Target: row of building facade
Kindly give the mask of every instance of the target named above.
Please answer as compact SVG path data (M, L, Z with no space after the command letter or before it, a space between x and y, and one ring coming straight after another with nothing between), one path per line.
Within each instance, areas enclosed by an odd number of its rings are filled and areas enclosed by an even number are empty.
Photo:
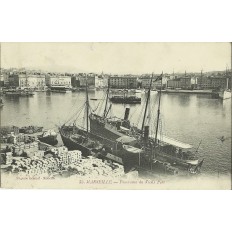
M200 76L192 75L186 76L188 75L181 76L163 75L162 82L162 87L161 85L161 81L151 81L151 75L134 76L132 75L117 76L103 75L104 74L98 75L91 73L87 75L83 73L73 75L65 74L53 74L49 73L45 74L37 73L32 74L22 73L9 73L8 75L5 73L0 75L0 86L25 88L42 89L53 86L63 86L71 88L85 87L87 82L89 87L100 88L104 88L109 85L110 88L123 89L150 88L150 83L152 89L166 88L177 89L175 88L188 89L200 89L231 88L231 73L224 75L205 76L201 75ZM157 75L152 78L154 80L158 77Z
M178 88L183 89L214 89L221 88L225 89L227 88L231 89L231 77L221 76L212 76L206 77L208 76L204 77L187 77L177 78L170 80L167 81L167 88L171 88L174 89Z

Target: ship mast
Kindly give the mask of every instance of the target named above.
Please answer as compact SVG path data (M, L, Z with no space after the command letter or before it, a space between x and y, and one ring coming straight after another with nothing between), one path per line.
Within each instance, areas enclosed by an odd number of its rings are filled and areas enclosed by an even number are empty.
M107 91L106 100L104 112L103 117L105 118L107 115L107 109L109 94L109 78L108 81L108 86Z
M150 95L152 84L153 76L153 72L152 75L150 82L149 91L148 89L148 94L146 102L145 110L143 119L141 131L142 130L143 132L146 117L148 105L150 99Z
M161 78L161 84L159 94L159 100L158 104L157 119L156 129L155 138L155 148L157 144L158 127L159 125L160 109L161 95L162 85L163 73L162 71Z

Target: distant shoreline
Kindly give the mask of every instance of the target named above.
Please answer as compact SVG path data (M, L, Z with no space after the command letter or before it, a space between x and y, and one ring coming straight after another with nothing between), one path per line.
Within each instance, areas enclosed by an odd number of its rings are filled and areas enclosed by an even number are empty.
M207 94L211 95L215 94L211 91L213 90L178 90L170 89L166 89L161 91L164 93L183 93L187 94L185 93L190 94Z

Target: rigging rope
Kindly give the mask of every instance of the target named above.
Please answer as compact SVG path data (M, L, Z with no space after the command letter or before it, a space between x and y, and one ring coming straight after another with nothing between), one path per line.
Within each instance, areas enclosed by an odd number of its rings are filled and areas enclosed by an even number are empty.
M100 101L98 107L97 105L96 114L100 115L100 113L102 110L103 104L106 100L107 93L105 91L103 98L104 99Z
M73 114L64 124L65 124L71 121L76 115L78 111L82 111L85 106L85 102L81 107L76 110ZM79 114L78 115L79 117Z

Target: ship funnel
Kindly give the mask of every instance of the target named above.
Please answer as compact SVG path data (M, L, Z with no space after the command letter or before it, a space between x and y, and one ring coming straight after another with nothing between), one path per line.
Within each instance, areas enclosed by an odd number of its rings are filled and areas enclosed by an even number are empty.
M144 129L144 139L147 140L149 136L149 126L145 126Z
M130 108L127 107L125 110L124 120L128 120L129 116Z

